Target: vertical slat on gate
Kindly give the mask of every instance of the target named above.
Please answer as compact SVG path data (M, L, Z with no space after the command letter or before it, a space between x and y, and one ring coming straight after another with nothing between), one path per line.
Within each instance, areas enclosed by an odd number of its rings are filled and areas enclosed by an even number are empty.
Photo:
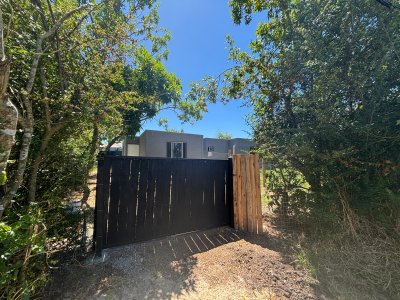
M224 171L225 161L216 161L215 184L215 203L217 215L215 226L220 226L224 224L226 224L225 221L225 209L226 211L225 202L225 173Z
M179 227L178 225L179 230L178 232L186 231L190 231L190 200L188 199L188 195L189 183L187 179L187 169L189 169L191 161L189 160L179 160L178 180L179 184L179 192L178 196L179 204L179 216L181 216L180 220L181 220Z
M214 202L214 180L215 172L214 168L215 166L212 162L208 161L207 160L206 167L207 172L206 174L208 190L208 192L206 188L205 198L206 198L207 215L206 213L208 222L205 226L210 227L212 227L215 219L216 212Z
M195 230L196 226L196 211L194 210L194 206L195 206L198 199L197 189L195 185L193 183L195 179L194 173L195 167L195 161L191 159L189 160L188 161L188 165L185 169L186 173L186 187L185 194L187 211L188 221L188 230L191 231Z
M129 215L130 215L129 211L131 207L130 195L127 192L129 187L130 165L130 160L124 159L120 159L120 167L121 169L119 183L120 188L120 192L119 199L120 203L118 211L119 211L118 224L118 233L119 237L117 242L120 244L125 244L129 242L129 233L130 231L128 227L129 219Z
M208 226L213 227L215 222L215 220L217 217L217 211L215 203L216 187L216 165L213 163L209 163L208 166L209 169L207 177L209 178L209 188L210 190L208 206L209 208L209 221Z
M217 202L218 192L218 176L219 178L218 172L219 174L218 166L218 162L213 164L212 165L212 172L211 170L212 178L212 185L213 189L212 200L212 213L213 211L212 217L212 221L209 225L213 227L218 225L215 224L219 224L217 222L219 218L218 201Z
M120 243L119 239L122 237L119 231L120 211L121 201L120 197L121 195L120 191L121 187L122 173L122 160L115 158L111 158L111 166L112 170L111 177L111 181L109 203L109 216L108 220L107 241L107 246L114 246Z
M103 183L103 238L103 246L106 247L107 245L108 223L109 213L110 193L112 165L112 159L109 157L105 157L104 164Z
M208 175L210 171L209 169L209 165L208 161L203 161L202 168L202 188L203 192L202 207L203 217L202 224L202 228L206 227L209 223L211 218L209 213L208 213L212 207L210 204L211 202L211 197L212 193L211 184L212 181Z
M138 200L139 198L137 211L136 228L136 241L142 241L146 240L145 218L146 210L147 193L148 185L148 177L149 159L143 159L140 165L139 191L137 192L139 193Z
M155 234L154 229L154 220L153 216L154 208L154 200L155 202L154 196L156 176L156 167L157 161L155 160L149 160L148 187L147 193L146 212L145 226L146 232L146 236L153 238Z
M185 189L187 188L185 180L186 176L185 164L188 164L189 161L183 160L176 160L174 164L173 171L172 197L172 203L171 207L172 213L172 233L179 233L185 230L185 226L189 220L186 204L185 193Z
M206 202L205 204L206 190L206 186L205 171L205 167L206 161L198 161L197 164L198 168L197 173L197 184L200 191L200 202L198 208L198 223L200 227L203 227L206 222L207 218L207 217L205 213Z
M127 229L128 227L129 232L128 234L129 242L134 242L136 238L135 231L136 233L136 220L137 216L136 215L138 196L138 180L140 168L140 160L133 158L129 159L129 177L128 177L126 190L123 191L128 195L129 202L128 219Z
M154 211L155 213L155 226L154 237L160 237L164 236L168 234L169 222L169 203L170 185L171 167L170 169L171 162L168 158L164 160L157 160L156 165L157 169L156 174L157 181L156 186L156 195Z
M205 191L204 168L205 162L201 160L193 161L193 170L192 174L196 176L192 179L196 181L193 185L194 189L194 197L192 200L192 211L196 213L193 217L193 224L197 224L198 228L203 228L206 218L204 211L203 196Z
M177 176L177 160L174 160L171 166L171 173L172 177L170 189L170 202L169 206L170 218L169 226L170 234L176 233L175 232L177 224L175 217L176 218L177 217L176 212L177 214L177 206L178 190L177 183L178 185Z

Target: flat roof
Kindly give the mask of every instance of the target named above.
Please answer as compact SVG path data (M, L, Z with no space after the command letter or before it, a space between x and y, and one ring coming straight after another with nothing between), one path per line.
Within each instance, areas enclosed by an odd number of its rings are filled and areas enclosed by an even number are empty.
M203 137L203 135L197 134L188 133L182 132L163 131L157 130L146 130L140 135L142 135L148 132L164 133L167 134L176 134L187 135L191 135L196 136Z

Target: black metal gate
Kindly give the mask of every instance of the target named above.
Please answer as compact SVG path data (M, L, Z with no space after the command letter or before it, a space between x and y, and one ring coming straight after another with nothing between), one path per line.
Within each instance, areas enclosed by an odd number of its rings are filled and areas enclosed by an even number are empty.
M232 214L232 179L231 162L227 160L179 159L136 157L105 157L99 159L98 167L95 221L95 236L96 250L98 254L105 248L154 239L159 237L222 226L231 224Z

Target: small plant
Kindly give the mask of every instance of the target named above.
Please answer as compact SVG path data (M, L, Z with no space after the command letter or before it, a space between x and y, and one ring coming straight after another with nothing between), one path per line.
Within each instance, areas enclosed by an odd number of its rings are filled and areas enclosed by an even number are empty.
M316 278L317 274L316 270L312 263L311 262L309 254L303 249L301 249L297 254L294 261L293 262L305 269L313 278Z

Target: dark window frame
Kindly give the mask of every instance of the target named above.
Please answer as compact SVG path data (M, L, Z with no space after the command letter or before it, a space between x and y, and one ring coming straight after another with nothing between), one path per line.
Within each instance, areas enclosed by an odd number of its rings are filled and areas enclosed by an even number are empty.
M187 158L187 143L182 141L170 141L172 142L167 142L167 157L170 158ZM174 156L174 145L176 145L177 144L181 144L181 156L178 157Z

